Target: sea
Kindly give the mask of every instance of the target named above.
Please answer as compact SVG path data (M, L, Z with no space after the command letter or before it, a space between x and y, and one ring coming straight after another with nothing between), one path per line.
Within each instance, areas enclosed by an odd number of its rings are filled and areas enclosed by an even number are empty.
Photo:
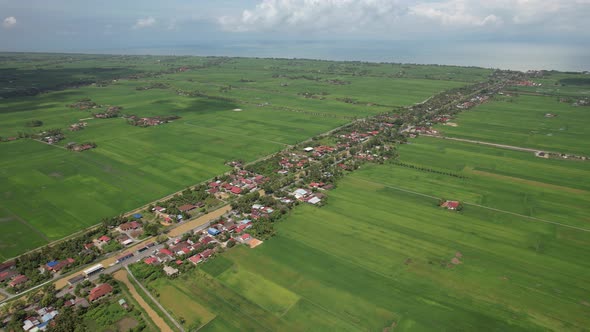
M88 52L118 54L228 56L272 58L296 58L334 60L379 62L451 65L506 69L525 71L530 70L552 70L581 72L590 70L590 45L545 43L501 42L395 41L363 41L210 41L187 44L157 45L120 49L84 50Z

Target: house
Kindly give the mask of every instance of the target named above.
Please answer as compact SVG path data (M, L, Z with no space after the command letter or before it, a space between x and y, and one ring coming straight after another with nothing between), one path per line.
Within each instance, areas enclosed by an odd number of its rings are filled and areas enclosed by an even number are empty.
M215 228L209 228L207 232L208 232L209 235L216 236L220 234L222 232Z
M134 213L136 214L133 214L133 217L136 219L140 219L142 218L142 214L138 213Z
M131 221L133 222L129 222L121 224L119 227L120 230L123 231L135 230L141 227L141 224L136 221Z
M207 245L208 244L214 240L212 237L208 236L207 236L200 240L200 241L203 245Z
M460 206L460 202L456 201L446 201L440 205L442 206L440 207L445 207L449 210L455 210Z
M128 309L129 308L127 303L126 303L125 299L121 299L118 301L119 305L121 305L124 309Z
M205 260L210 257L213 253L213 250L212 249L208 249L204 251L200 254L203 259Z
M68 283L69 285L73 285L84 280L85 279L84 275L80 274L76 276L69 279L68 278Z
M19 275L18 271L14 270L9 270L0 273L0 282L5 282L3 281L9 280L18 275Z
M251 238L250 234L246 233L241 236L240 237L240 241L242 242L246 242L250 240Z
M321 199L315 196L311 197L308 201L307 199L307 202L314 205L320 203L321 201Z
M117 257L116 263L120 263L124 261L133 257L135 255L132 253L127 253Z
M71 258L61 261L53 261L49 262L44 266L45 270L50 271L55 273L58 272L65 267L75 262L75 260Z
M105 235L104 235L98 238L98 240L99 242L104 243L108 243L111 239L111 238Z
M324 185L324 183L322 182L311 182L310 185L311 188L315 188L318 189L323 187Z
M16 265L16 261L12 260L13 261L8 261L1 264L0 265L0 272L3 272L7 270L12 270L14 269Z
M158 213L161 213L165 211L166 209L162 207L158 206L155 207L151 210Z
M310 193L305 189L300 188L300 189L295 190L292 194L295 198L299 200L303 198L304 197Z
M196 208L196 206L191 204L187 204L185 205L179 206L178 209L181 212L187 212L192 210Z
M91 242L86 244L85 243L84 248L85 250L89 250L94 247L94 243Z
M164 266L164 268L163 269L167 276L172 276L178 274L179 270L170 266Z
M230 189L231 193L238 195L241 194L242 190L241 188L234 186Z
M13 278L11 282L9 283L9 287L13 288L20 285L25 283L29 280L27 276L21 274Z
M312 147L307 147L303 149L305 152L310 152L314 151L314 148Z
M92 289L90 292L88 299L91 303L109 294L113 291L113 289L111 285L105 283L98 286Z
M194 264L196 265L202 261L203 260L200 254L196 254L198 255L195 255L189 258L189 262L190 261Z
M174 253L168 249L164 248L163 248L159 250L159 252L164 254L168 256L174 256Z
M155 257L148 257L144 259L144 263L146 263L148 265L154 265L159 263L158 259Z
M133 241L128 235L124 234L123 234L118 237L117 236L117 241L121 244L125 246L129 245L129 244L133 243Z

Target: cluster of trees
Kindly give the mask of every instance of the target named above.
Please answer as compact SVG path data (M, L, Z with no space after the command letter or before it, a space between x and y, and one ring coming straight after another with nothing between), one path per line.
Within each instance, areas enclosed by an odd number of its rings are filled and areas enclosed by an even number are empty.
M94 102L89 98L83 98L72 104L68 105L68 107L72 108L76 108L80 110L85 110L98 107L99 105L95 102Z
M43 125L43 121L39 120L31 120L27 122L24 124L28 127L39 127Z
M168 214L181 215L185 218L189 218L191 216L185 212L181 212L178 207L183 205L190 204L195 205L202 202L204 205L201 210L203 212L209 207L212 202L216 202L207 191L207 186L202 184L191 188L187 188L180 193L175 195L166 201L154 203L147 208L151 211L156 205L165 208Z
M143 91L153 89L168 89L169 87L169 85L164 83L158 82L154 82L147 86L136 87L136 90L139 91Z
M404 163L397 161L396 161L392 163L399 166L400 166L409 168L421 171L432 173L449 176L458 178L463 179L468 179L468 177L464 176L463 175L445 171L436 170L431 168L418 166L412 164Z

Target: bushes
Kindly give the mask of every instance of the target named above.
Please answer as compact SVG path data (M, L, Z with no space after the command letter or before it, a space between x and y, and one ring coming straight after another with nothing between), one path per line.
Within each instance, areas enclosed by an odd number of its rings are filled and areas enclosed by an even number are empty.
M468 177L458 174L449 172L441 171L425 167L422 167L411 164L404 163L397 161L395 161L391 163L398 166L400 166L405 167L417 170L443 175L445 175L462 179L468 179Z
M25 126L26 125L28 127L39 127L43 125L43 121L39 120L33 120L26 122Z

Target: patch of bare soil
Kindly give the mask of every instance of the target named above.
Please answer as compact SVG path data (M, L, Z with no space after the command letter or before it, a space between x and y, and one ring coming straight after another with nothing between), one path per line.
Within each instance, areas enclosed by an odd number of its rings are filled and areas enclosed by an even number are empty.
M460 252L458 250L455 254L455 257L458 258L462 258L463 256L464 255Z
M261 244L263 243L263 241L256 239L253 238L249 243L250 248L255 248Z
M454 257L451 261L452 264L457 265L463 263L456 257Z
M63 177L63 174L62 174L58 172L54 172L49 175L52 177L60 178Z
M404 263L405 265L409 265L414 262L413 261L411 258L407 258Z
M126 317L117 322L117 325L118 331L123 332L129 331L139 325L138 321L135 319L130 317Z
M590 302L586 301L581 301L580 303L585 306L586 306L590 307Z

